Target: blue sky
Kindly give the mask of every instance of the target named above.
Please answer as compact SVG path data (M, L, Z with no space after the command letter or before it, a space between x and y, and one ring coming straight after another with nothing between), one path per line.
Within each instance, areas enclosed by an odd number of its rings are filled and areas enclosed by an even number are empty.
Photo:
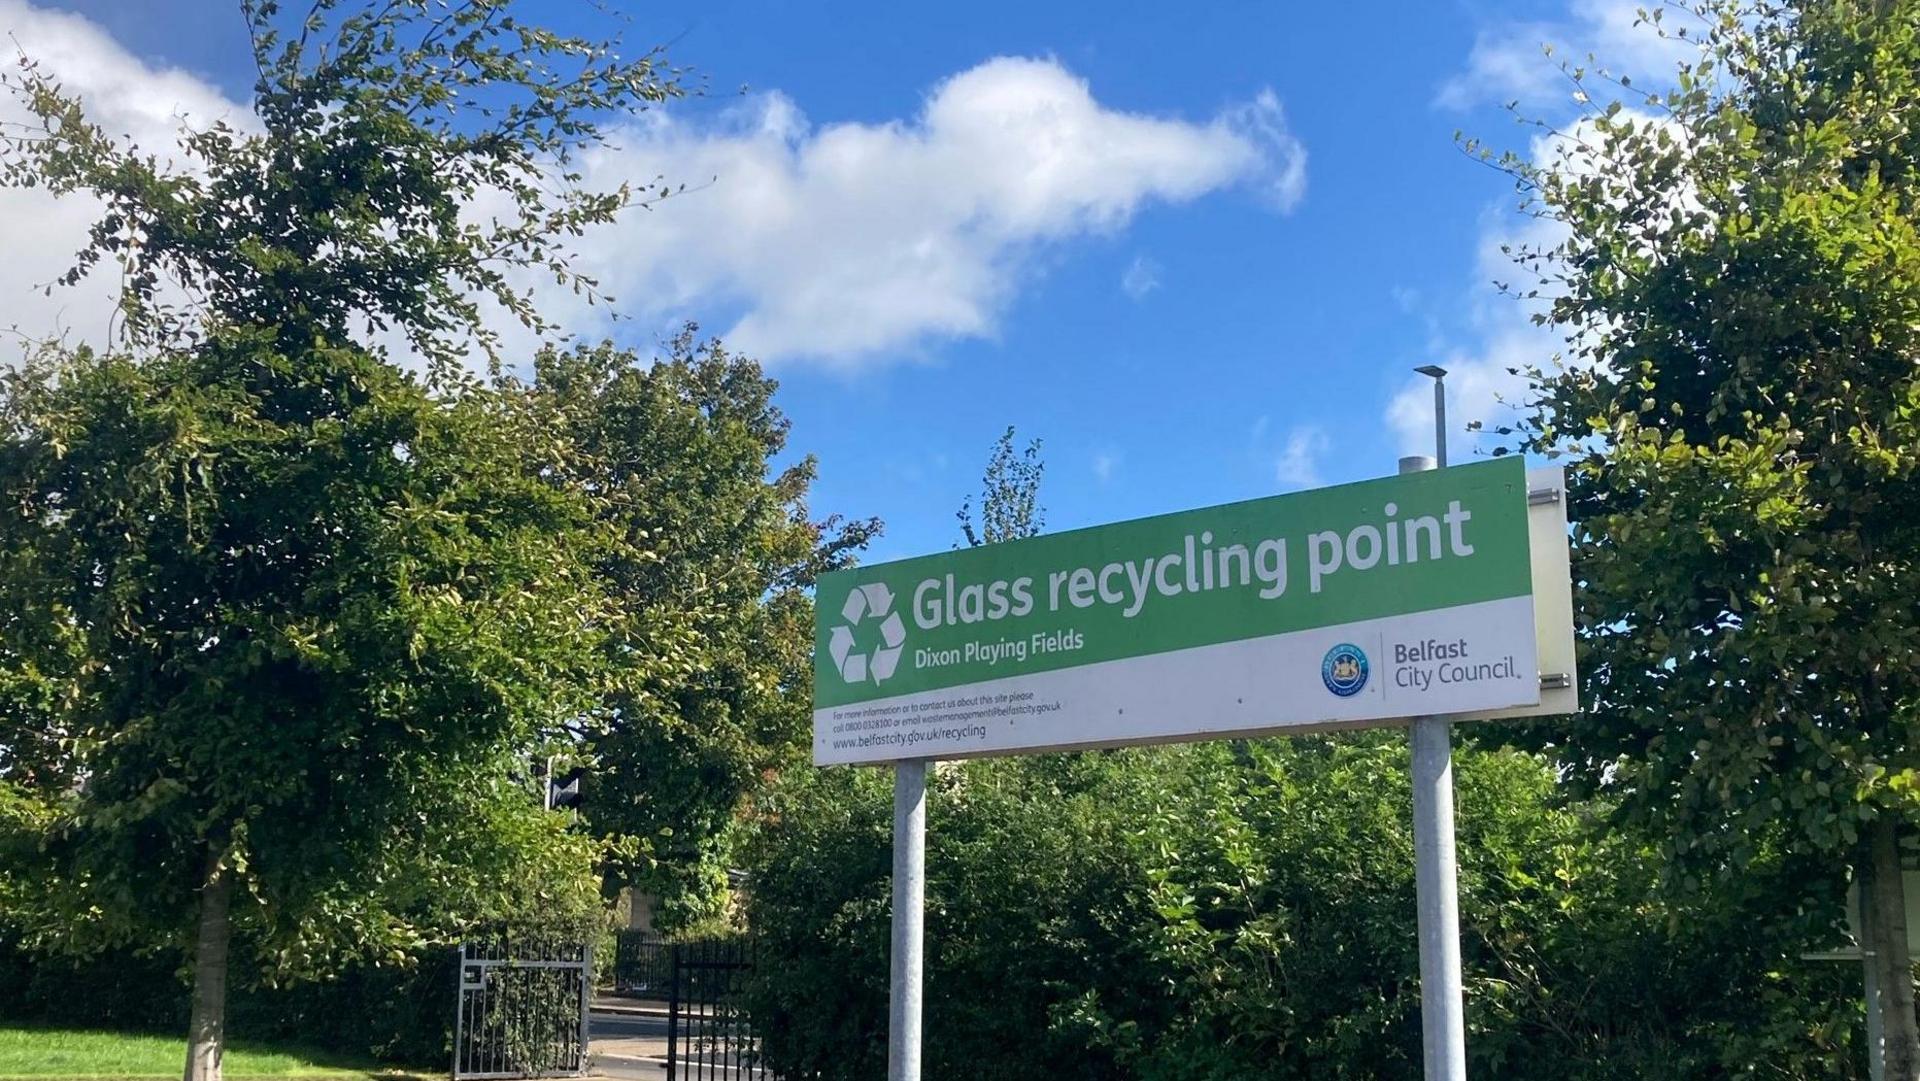
M1635 71L1666 61L1660 44L1632 31L1632 2L1391 2L1366 9L1289 3L815 4L725 1L631 9L630 42L672 41L671 58L703 73L710 93L633 128L598 176L655 169L699 189L627 221L589 253L631 319L611 327L580 311L578 329L647 346L678 319L692 318L761 355L780 380L796 449L821 458L814 512L882 516L888 530L873 559L950 547L956 506L974 489L990 443L1008 423L1046 443L1048 525L1064 528L1383 474L1422 439L1422 395L1408 368L1437 360L1461 370L1460 415L1484 415L1510 361L1548 359L1554 344L1490 289L1501 238L1543 235L1512 213L1512 185L1455 148L1456 128L1526 152L1528 135L1499 106L1511 97L1554 119L1571 111L1541 44L1601 52ZM248 85L242 28L232 0L0 2L0 28L74 69L73 81L134 127L165 123L153 103L180 98L186 111L244 107ZM47 312L20 287L47 276L0 268L0 322L87 326L83 300ZM53 253L85 207L54 214L15 195L0 200L0 222ZM529 14L577 23L581 4L532 0Z

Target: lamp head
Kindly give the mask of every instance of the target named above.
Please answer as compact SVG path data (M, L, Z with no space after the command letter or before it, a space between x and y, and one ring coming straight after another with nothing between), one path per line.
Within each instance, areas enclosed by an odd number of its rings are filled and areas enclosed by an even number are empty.
M1437 365L1430 364L1417 367L1413 369L1416 373L1421 374L1437 379L1442 378L1448 374L1446 369Z

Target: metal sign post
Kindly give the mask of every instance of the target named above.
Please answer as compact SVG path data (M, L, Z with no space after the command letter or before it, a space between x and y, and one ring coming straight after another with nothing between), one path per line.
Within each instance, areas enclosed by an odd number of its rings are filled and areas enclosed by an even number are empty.
M1422 1014L1424 1074L1428 1081L1465 1081L1464 1016L1458 917L1457 876L1449 719L1445 716L1413 717L1410 736ZM1430 365L1415 370L1434 379L1436 445L1434 459L1402 458L1401 473L1447 467L1444 368Z
M889 1028L888 1081L921 1081L922 992L924 921L926 800L925 795L926 760L903 760L894 764L893 872L890 1015Z

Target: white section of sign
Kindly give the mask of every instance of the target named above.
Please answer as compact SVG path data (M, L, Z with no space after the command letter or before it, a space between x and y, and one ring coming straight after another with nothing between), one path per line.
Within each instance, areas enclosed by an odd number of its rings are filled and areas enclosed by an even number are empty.
M1452 719L1462 721L1570 714L1578 712L1578 677L1564 467L1552 466L1527 470L1527 491L1557 493L1551 502L1531 503L1529 507L1529 534L1538 662L1542 679L1564 675L1564 685L1542 688L1539 704L1473 712Z
M885 762L914 758L948 758L1211 738L1231 734L1335 728L1426 714L1448 714L1536 705L1540 699L1533 599L1525 596L1126 659L815 710L814 761L819 765ZM1366 659L1366 680L1347 697L1330 689L1324 669L1342 644L1358 647ZM1352 684L1351 667L1334 673L1334 682Z

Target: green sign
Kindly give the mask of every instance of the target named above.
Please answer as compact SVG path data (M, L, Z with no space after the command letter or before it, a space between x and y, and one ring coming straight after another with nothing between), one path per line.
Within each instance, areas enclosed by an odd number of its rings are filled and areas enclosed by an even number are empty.
M1517 706L1538 701L1525 469L1517 457L1219 506L837 572L818 585L815 654L815 758L821 763L879 761L1201 737L1211 734Z

